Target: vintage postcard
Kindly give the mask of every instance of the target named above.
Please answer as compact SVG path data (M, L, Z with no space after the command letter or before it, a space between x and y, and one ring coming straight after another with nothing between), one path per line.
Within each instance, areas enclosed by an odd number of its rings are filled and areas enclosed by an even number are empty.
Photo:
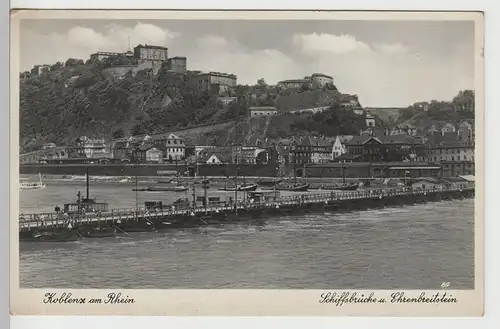
M21 11L11 13L11 136L10 165L11 313L21 315L228 315L479 316L483 315L484 249L484 95L483 14L475 12L142 11Z

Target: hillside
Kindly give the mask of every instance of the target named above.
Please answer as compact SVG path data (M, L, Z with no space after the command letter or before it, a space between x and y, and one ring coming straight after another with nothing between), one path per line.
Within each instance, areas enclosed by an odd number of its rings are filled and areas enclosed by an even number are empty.
M226 146L238 143L249 145L265 145L272 141L295 136L307 135L316 136L324 136L329 137L339 135L349 135L356 134L361 130L367 128L363 117L355 114L350 110L339 107L334 107L321 113L311 114L294 114L290 113L277 116L247 118L231 123L221 124L211 129L191 129L173 132L186 139L190 143L202 145L204 141L213 145L222 146Z
M399 116L399 111L403 109L404 108L386 107L365 107L365 110L370 112L372 114L377 116L382 120L386 122L391 122L396 120Z
M66 67L54 66L52 70L41 75L31 75L23 72L20 84L20 130L21 148L25 151L35 149L48 142L64 145L81 135L109 138L132 134L161 132L166 130L236 119L239 104L223 110L217 103L215 96L197 93L190 89L183 78L163 71L152 77L145 71L140 71L134 76L129 73L121 79L109 79L103 72L104 67L100 64L86 63L82 61L67 61Z
M341 93L336 90L307 90L303 91L302 90L292 93L283 93L277 96L274 101L276 107L280 112L284 112L292 110L325 106L334 105L339 103L341 98Z
M460 92L450 101L438 101L434 100L430 102L419 102L398 111L398 119L394 123L403 124L410 124L416 126L420 133L426 133L432 126L439 128L448 123L458 126L462 122L466 121L473 124L475 116L474 110L475 102L475 93L471 90L465 90ZM425 112L424 108L428 109Z
M134 64L133 60L117 56L96 63L69 58L65 64L55 63L49 71L39 75L24 72L20 74L20 143L22 153L38 149L45 143L52 142L62 146L71 143L80 135L110 139L130 135L151 134L169 131L176 131L194 144L230 144L238 140L261 140L277 138L292 134L315 133L328 135L340 130L356 130L360 123L359 117L339 125L334 114L283 116L262 121L247 118L248 98L244 95L249 86L237 86L235 93L239 100L226 107L220 106L216 95L194 91L188 84L190 72L185 75L168 72L161 69L156 76L145 70L127 74L118 79L114 76ZM278 108L283 111L294 109L330 105L337 106L342 96L336 89L328 90L304 90L298 93L286 93L279 95L273 100ZM195 127L204 125L203 129ZM319 124L323 119L328 121Z

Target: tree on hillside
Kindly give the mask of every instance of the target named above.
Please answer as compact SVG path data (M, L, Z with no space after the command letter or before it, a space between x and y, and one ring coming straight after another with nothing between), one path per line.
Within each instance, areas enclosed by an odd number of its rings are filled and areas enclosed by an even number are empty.
M135 124L132 129L132 136L134 136L146 134L146 130L144 128L142 124L138 123L139 124Z
M64 64L63 63L58 61L59 62L54 63L56 64L51 65L50 71L55 71L63 68L64 66Z
M262 78L257 81L257 85L259 85L261 87L266 87L267 85L267 83L266 83L264 78Z
M117 129L119 130L115 130L112 134L113 139L117 139L122 138L125 136L124 131L122 128Z
M357 134L361 130L366 128L366 124L363 117L355 114L349 109L338 107L333 107L323 112L317 113L310 115L292 115L292 121L295 116L299 119L289 125L293 131L300 131L312 134L328 136Z
M137 59L126 56L122 54L118 54L120 55L112 56L106 58L98 63L99 67L102 69L111 67L122 66L136 65L137 63Z
M71 67L75 66L84 65L84 61L81 59L70 58L65 62L65 66L67 67Z
M410 107L404 108L399 110L399 120L401 121L405 121L411 119L417 113L416 109L412 106L408 106Z

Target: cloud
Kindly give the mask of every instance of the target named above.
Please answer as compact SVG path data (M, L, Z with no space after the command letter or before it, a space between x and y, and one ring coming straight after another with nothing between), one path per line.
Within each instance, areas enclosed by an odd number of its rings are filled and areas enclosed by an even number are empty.
M375 46L378 51L389 54L397 54L408 53L409 49L405 46L401 44L376 44Z
M293 45L304 52L304 53L312 56L320 54L344 54L356 52L370 52L370 46L367 44L359 41L353 36L343 34L338 36L336 35L320 33L322 34L313 33L311 34L297 34L293 35L292 40Z
M257 80L263 77L271 83L295 73L297 66L293 59L280 50L276 49L249 49L241 44L236 40L229 40L219 36L208 35L200 37L196 41L196 50L188 55L188 64L190 68L205 71L217 71L237 74L239 83L244 84L255 84Z

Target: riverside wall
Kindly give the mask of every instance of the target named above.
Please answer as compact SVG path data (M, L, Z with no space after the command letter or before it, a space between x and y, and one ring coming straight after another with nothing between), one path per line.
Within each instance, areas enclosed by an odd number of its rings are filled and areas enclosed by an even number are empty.
M172 164L20 164L20 174L72 175L83 175L88 167L90 175L109 176L157 176L162 171L177 171L182 174L189 170L189 176L212 176L236 176L236 164L222 165L210 165L206 164L190 165L179 163L178 165ZM405 170L394 170L393 167L408 166L416 169L409 169L408 177L442 177L442 170L440 166L428 164L388 163L353 163L339 164L331 163L329 164L309 164L305 166L289 164L285 166L284 174L289 177L330 178L342 178L391 177L401 177L405 176ZM238 164L238 175L252 177L276 177L278 171L275 163L268 164Z
M158 176L159 172L176 171L183 173L189 170L191 177L196 173L200 176L236 176L236 165L232 164L228 165L188 165L180 164L177 166L174 164L20 164L20 174L29 174L34 175L39 173L47 175L84 175L88 167L90 175L103 176ZM276 168L271 165L258 165L242 164L238 166L238 175L252 176L271 177L276 176Z

